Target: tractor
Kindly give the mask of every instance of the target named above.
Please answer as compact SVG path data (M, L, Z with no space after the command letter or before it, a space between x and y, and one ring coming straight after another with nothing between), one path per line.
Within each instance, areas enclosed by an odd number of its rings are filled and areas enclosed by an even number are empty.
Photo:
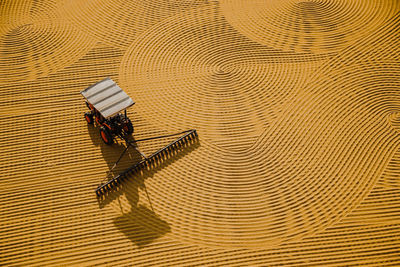
M133 100L112 80L107 78L80 92L86 98L86 105L90 111L85 113L84 117L88 124L96 124L99 128L100 136L106 145L112 145L116 136L125 139L134 132L131 120L127 116L126 109L134 104ZM124 111L122 115L121 111Z

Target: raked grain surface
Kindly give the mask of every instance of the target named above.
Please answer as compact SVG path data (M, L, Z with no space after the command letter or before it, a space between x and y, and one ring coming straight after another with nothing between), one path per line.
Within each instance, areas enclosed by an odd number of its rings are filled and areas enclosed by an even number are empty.
M395 0L292 0L246 1L242 0L198 1L194 0L150 1L91 0L87 1L40 1L0 0L0 266L82 266L103 265L172 266L367 265L400 265L400 3ZM86 107L79 91L106 77L112 77L137 103L127 111L135 127L134 138L138 139L196 128L199 135L199 142L153 169L131 177L116 191L99 200L93 191L103 180L124 148L123 144L105 145L101 141L96 127L88 126L82 117ZM139 142L140 151L150 154L174 139ZM140 155L133 149L123 159L115 174L140 159Z

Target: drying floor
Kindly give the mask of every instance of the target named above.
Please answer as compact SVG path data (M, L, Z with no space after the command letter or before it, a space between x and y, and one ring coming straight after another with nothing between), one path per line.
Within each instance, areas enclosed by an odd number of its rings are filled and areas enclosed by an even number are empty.
M185 0L162 1L90 0L40 1L0 0L0 265L9 266L80 265L222 266L275 265L400 265L400 2L396 0L260 0L256 1L236 0L207 1ZM103 180L123 149L123 144L103 145L96 128L87 125L83 118L86 107L79 91L106 77L112 77L137 103L127 111L135 127L134 138L138 139L196 128L199 135L198 143L154 169L133 177L104 199L98 199L93 191ZM173 139L138 143L140 148L146 155L155 151ZM131 149L115 172L123 169L139 159L139 154Z

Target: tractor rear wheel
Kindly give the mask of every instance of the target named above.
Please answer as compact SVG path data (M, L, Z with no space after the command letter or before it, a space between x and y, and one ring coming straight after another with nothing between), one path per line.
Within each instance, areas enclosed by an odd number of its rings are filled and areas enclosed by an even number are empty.
M123 126L124 133L127 135L131 135L133 132L134 131L132 123L130 120L130 119L127 118L125 121L124 125Z
M108 129L106 127L102 126L100 128L100 135L105 144L110 145L112 145L114 143L114 139L112 135Z
M93 124L94 120L93 119L93 114L91 112L87 112L84 114L85 120L86 120L88 124Z

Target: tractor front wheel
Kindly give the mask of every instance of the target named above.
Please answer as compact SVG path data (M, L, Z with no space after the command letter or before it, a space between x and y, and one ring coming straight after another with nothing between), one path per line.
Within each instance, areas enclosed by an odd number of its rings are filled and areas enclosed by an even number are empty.
M123 126L123 129L126 135L131 135L133 132L134 131L132 123L130 120L131 119L126 119L126 120Z
M86 120L88 124L93 124L94 120L93 119L93 114L91 112L87 112L84 114L85 120Z
M102 126L100 128L100 135L105 144L110 145L112 145L114 143L114 139L112 135L108 129L106 127Z

